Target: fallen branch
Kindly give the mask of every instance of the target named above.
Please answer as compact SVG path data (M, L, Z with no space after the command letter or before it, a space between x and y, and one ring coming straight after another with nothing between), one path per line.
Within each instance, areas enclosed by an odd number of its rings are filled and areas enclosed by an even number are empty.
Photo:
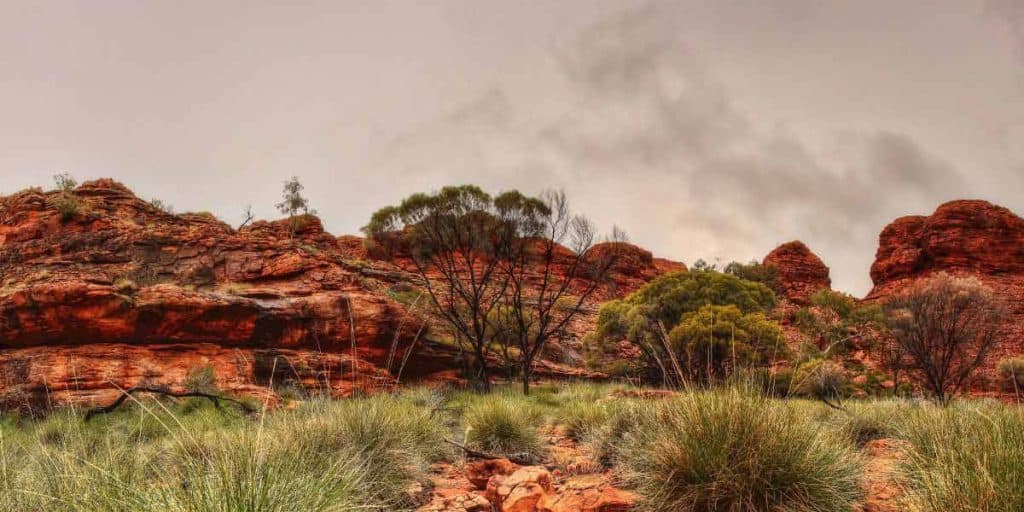
M133 387L123 391L121 395L113 402L106 406L97 407L88 411L85 416L85 422L97 415L111 413L119 407L135 393L151 393L176 398L188 398L192 397L205 398L211 401L217 409L221 408L220 402L224 401L236 404L246 412L249 413L257 412L251 406L241 401L228 397L195 391L181 392L173 392L166 389L150 387Z
M514 463L521 465L530 465L534 461L527 455L517 455L501 456L475 450L468 447L462 444L457 443L451 440L445 439L445 442L461 449L468 457L487 460L507 459Z

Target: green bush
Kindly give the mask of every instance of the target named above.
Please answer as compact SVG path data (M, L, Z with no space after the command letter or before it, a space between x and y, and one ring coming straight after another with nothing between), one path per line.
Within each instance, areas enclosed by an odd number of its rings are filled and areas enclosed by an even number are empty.
M827 400L840 399L848 394L848 384L845 369L838 363L824 359L812 359L798 366L793 375L790 392L795 395Z
M624 299L607 302L599 311L596 329L590 340L599 344L616 342L625 340L640 347L644 355L643 362L647 375L656 375L672 384L677 384L686 376L676 375L672 358L686 362L688 347L696 347L698 352L705 349L720 353L721 341L726 335L722 329L728 329L731 357L732 328L724 324L714 326L716 342L710 347L699 347L687 342L685 348L677 343L670 355L666 349L666 335L682 324L691 323L691 332L699 328L696 322L726 307L740 315L733 320L733 327L745 334L752 334L745 326L756 327L755 341L765 341L764 346L772 346L779 327L762 315L775 305L775 294L764 284L744 280L732 275L709 270L696 270L687 272L670 273L656 279ZM677 332L676 341L686 333ZM705 366L694 363L689 369ZM746 340L740 340L746 345L752 345ZM762 353L755 348L751 353ZM694 319L695 314L702 317Z
M812 295L810 299L811 304L827 310L833 311L841 318L846 318L852 313L856 306L856 299L848 294L827 289L822 289Z
M908 475L907 506L910 510L926 512L963 511L1014 512L1024 510L1024 471L1021 464L1024 459L1024 412L1021 408L989 404L968 403L946 407L923 407L908 415L904 434L912 446L903 470Z
M811 511L849 511L864 494L859 484L862 472L861 459L851 446L829 430L807 419L796 409L760 396L733 389L716 391L688 393L666 401L646 425L626 436L628 446L620 452L619 469L626 479L636 486L645 498L642 503L646 510L687 512L692 511L725 510L740 512L790 510Z
M522 399L498 394L488 396L469 405L464 417L466 428L465 440L468 445L486 452L532 458L542 454L543 447L538 431L542 418L541 410L528 399Z

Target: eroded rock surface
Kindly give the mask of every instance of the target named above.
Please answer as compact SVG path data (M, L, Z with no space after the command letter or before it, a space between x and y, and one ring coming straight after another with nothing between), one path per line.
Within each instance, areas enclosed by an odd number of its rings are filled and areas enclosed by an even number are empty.
M795 304L806 305L813 294L822 289L830 289L831 283L829 269L816 254L814 254L802 241L792 241L781 245L769 253L763 260L763 265L777 268L779 275L779 283L783 295Z
M34 405L98 400L120 389L142 384L180 387L193 369L213 367L218 385L228 391L249 393L255 389L288 384L335 396L389 387L397 363L425 318L392 297L414 286L416 279L394 261L372 257L359 237L335 237L325 232L318 218L307 216L273 222L257 222L237 230L206 213L170 214L135 196L129 189L110 179L87 182L71 192L28 190L0 199L0 405ZM649 252L631 246L613 275L612 294L628 293L651 278L681 265L653 258ZM421 376L452 370L452 353L423 341L423 356L412 359L406 375ZM599 298L595 296L566 335L580 338L592 321ZM544 373L556 376L572 367L550 361L542 365Z
M1002 329L998 346L990 358L986 376L995 378L994 367L1000 359L1024 352L1024 220L1009 210L985 201L961 200L942 204L931 216L909 216L896 219L880 233L878 252L870 271L874 286L866 299L870 301L883 300L901 292L912 283L938 272L975 276L992 289L1004 301L1008 311ZM990 382L986 386L995 386L997 382Z

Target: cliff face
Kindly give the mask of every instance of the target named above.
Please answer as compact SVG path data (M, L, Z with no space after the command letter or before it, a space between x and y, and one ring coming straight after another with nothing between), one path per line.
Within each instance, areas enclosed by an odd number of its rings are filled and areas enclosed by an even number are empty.
M999 345L990 360L990 372L999 359L1024 352L1024 220L1007 209L987 202L962 200L942 204L931 216L911 216L899 218L886 227L880 235L879 246L871 272L874 287L868 296L867 300L882 300L900 292L912 282L939 271L976 276L1004 300L1008 310L1003 326Z
M795 304L806 305L813 294L822 289L830 289L831 281L828 267L802 241L792 241L781 245L769 253L763 260L762 265L777 268L779 276L779 283L783 295Z
M293 221L261 222L236 230L207 214L170 215L137 198L129 189L109 179L86 183L69 193L27 191L0 199L0 406L111 398L121 388L142 384L180 387L191 371L211 366L220 387L233 392L260 393L272 384L292 384L340 396L356 390L385 388L394 382L387 361L399 360L422 321L390 297L395 289L408 287L413 278L388 261L367 261L358 238L327 235L316 217L300 217ZM637 248L616 273L617 293L625 293L672 266ZM445 368L444 353L409 363L424 371ZM68 199L77 206L59 210Z

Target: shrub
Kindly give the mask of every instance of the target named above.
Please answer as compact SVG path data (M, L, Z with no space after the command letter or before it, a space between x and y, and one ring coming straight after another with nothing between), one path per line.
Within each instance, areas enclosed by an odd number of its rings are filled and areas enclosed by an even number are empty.
M644 400L622 402L610 411L604 423L596 428L590 429L583 438L585 446L593 458L601 464L610 468L620 457L620 453L624 448L625 438L637 430L643 429L653 415L654 408L650 401Z
M845 371L840 364L824 359L813 359L800 365L794 373L791 385L791 392L797 395L815 398L828 401L843 398L846 394L847 381Z
M648 510L698 511L727 510L739 512L790 510L813 511L849 511L863 494L859 483L862 470L861 460L854 450L830 431L814 423L784 404L734 389L689 393L667 401L657 411L655 419L628 435L626 448L620 451L620 470L627 480L635 485L644 497L643 506Z
M856 299L848 294L827 289L822 289L812 295L810 299L811 304L827 310L831 310L841 318L846 318L852 313L856 306Z
M918 409L907 417L905 434L912 447L903 469L908 476L907 503L909 509L923 512L968 511L1007 512L1024 510L1024 472L1021 468L1021 462L1024 458L1024 411L1017 407L971 403L955 405L945 409L930 407Z
M847 405L847 412L836 411L832 418L832 422L840 432L853 442L859 446L863 446L870 441L879 439L900 437L903 417L909 412L904 403L896 401L873 401L869 402L852 402Z
M696 270L666 274L656 279L625 298L608 302L599 311L596 329L591 339L598 343L617 342L624 339L640 348L647 375L659 375L669 385L680 384L685 376L679 374L684 370L675 368L677 362L686 362L686 347L669 347L669 334L674 328L687 322L698 322L692 315L709 316L720 308L731 308L753 323L759 324L757 338L767 340L766 346L772 344L770 333L771 327L762 327L771 321L762 316L763 321L754 322L755 314L768 312L775 304L775 294L764 284L744 280L732 275L709 270ZM715 325L716 338L721 339L719 327L726 329L725 325ZM736 317L735 322L745 323Z
M114 288L118 293L125 294L131 294L138 290L138 285L132 280L126 277L122 277L115 280L113 284Z
M999 362L998 367L999 374L1004 378L1010 388L1018 392L1024 390L1024 357L1019 356L1004 359Z
M161 212L170 215L174 215L174 210L173 206L159 199L152 199L150 202L151 206L152 206Z
M694 312L684 314L681 320L668 334L669 345L680 354L677 358L683 362L690 374L700 376L706 381L718 376L726 376L730 372L753 364L764 363L787 353L780 326L759 312L743 314L735 305L722 306L705 306Z
M81 201L72 192L61 192L52 199L52 204L57 211L62 221L68 221L80 214L83 209Z
M182 385L185 390L192 392L212 393L217 393L219 390L217 386L215 371L212 365L204 365L206 366L195 367L189 370Z
M563 409L561 418L566 430L566 435L572 439L579 440L589 433L603 426L615 412L614 402L608 401L584 400L577 400L569 404Z
M464 419L467 429L465 439L467 444L483 451L499 454L520 456L530 458L540 455L542 451L542 444L537 430L541 419L540 411L526 399L520 400L500 395L491 395L482 400L478 400L467 409Z
M1001 298L997 297L990 288L974 277L958 277L942 272L912 285L906 291L886 302L886 309L890 313L889 324L896 342L907 356L908 367L920 375L923 387L937 402L945 404L961 391L977 368L983 365L997 341L1005 306Z
M724 269L724 273L734 275L742 279L753 282L758 282L764 284L777 293L780 288L780 280L778 268L773 266L767 265L767 266L755 261L751 261L746 264L734 261L728 264Z

